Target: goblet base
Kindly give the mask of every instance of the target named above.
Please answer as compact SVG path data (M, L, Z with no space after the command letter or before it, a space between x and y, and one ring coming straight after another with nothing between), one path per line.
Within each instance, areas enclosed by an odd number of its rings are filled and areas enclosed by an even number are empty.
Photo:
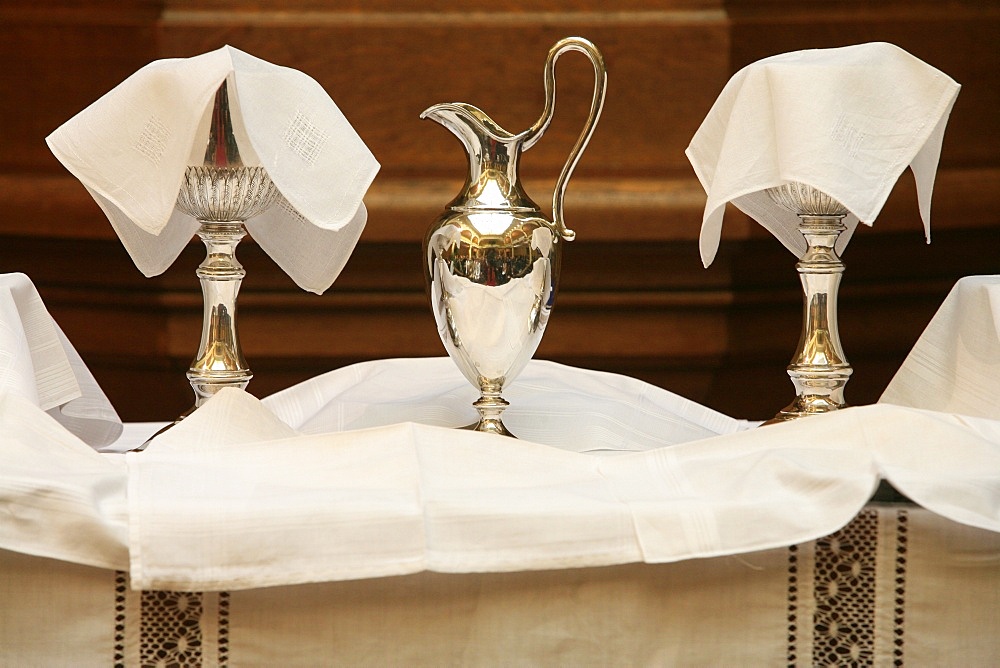
M761 426L765 426L830 412L848 407L848 404L835 404L821 399L817 401L810 401L808 397L801 400L797 399L780 411L771 419L763 422Z
M497 419L495 420L481 420L461 428L465 430L476 431L506 436L513 438L517 438L513 433L509 431L501 420Z

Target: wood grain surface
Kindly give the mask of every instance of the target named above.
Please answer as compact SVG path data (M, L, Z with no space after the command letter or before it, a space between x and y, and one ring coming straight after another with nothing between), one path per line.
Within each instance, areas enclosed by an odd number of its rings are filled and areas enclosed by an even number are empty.
M371 219L343 275L323 297L302 292L248 239L238 253L249 272L239 299L242 343L255 375L249 389L259 397L344 364L382 357L444 355L425 296L419 246L423 233L463 181L466 160L458 143L438 125L418 120L419 112L436 102L463 101L478 105L510 131L533 124L543 106L542 65L550 44L571 33L591 38L606 54L610 80L604 115L566 193L566 216L579 238L566 249L557 305L537 357L637 376L734 416L765 419L791 399L792 387L784 372L799 337L801 298L793 257L757 224L730 209L718 261L705 270L698 259L697 238L705 199L682 151L732 73L756 59L786 51L879 40L892 41L954 77L963 87L948 127L934 196L932 245L924 244L910 173L905 173L873 228L860 228L846 253L840 307L843 344L856 371L846 390L852 404L875 401L957 277L1000 270L1000 7L971 0L933 1L627 0L610 4L593 0L504 0L490 6L462 1L191 0L56 2L0 1L0 8L0 186L0 271L25 271L36 283L51 310L126 420L168 419L191 402L185 374L200 335L201 297L194 271L204 252L196 240L164 275L147 280L137 271L93 200L46 149L44 136L152 59L192 56L227 44L310 74L326 88L383 166L366 200ZM590 64L576 53L559 60L556 117L548 133L522 160L527 191L547 209L552 186L586 114L593 84Z

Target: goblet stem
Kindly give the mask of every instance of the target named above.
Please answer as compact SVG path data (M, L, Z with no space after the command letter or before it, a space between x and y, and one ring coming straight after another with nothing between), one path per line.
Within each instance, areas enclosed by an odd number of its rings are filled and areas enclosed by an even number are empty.
M787 371L796 390L796 399L765 424L770 424L845 408L844 388L853 370L847 361L840 341L837 308L839 283L845 268L835 249L836 240L845 228L842 215L800 215L800 230L807 243L807 250L796 266L803 288L803 325L797 353Z
M187 374L195 395L195 408L199 407L223 387L245 389L252 377L240 345L237 326L237 296L246 272L235 256L235 248L246 233L242 221L220 222L202 221L198 234L206 246L207 254L196 273L201 283L204 307L200 348Z

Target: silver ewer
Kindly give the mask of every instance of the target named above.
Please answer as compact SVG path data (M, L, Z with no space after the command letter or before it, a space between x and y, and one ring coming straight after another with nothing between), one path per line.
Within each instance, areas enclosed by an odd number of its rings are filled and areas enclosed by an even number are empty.
M792 182L766 190L775 203L799 216L799 230L807 242L807 250L796 265L803 289L803 323L797 352L787 370L796 391L796 398L765 425L845 408L844 388L853 370L847 360L840 340L837 307L839 286L845 267L835 248L839 235L846 229L843 223L847 210L841 203L816 188L797 182Z
M603 56L593 44L579 37L563 38L550 49L544 66L545 106L541 116L533 126L517 134L507 132L481 110L464 102L433 105L420 116L436 121L456 135L465 149L469 164L464 188L429 229L423 244L426 276L433 313L446 351L464 375L481 393L475 404L481 419L469 428L488 433L511 435L500 416L509 403L501 396L505 386L519 374L538 348L552 309L558 283L562 244L575 236L563 220L563 198L568 180L600 117L607 83ZM594 66L595 83L589 115L554 188L550 221L522 189L518 173L519 156L540 138L551 121L555 109L555 61L568 50L584 53Z

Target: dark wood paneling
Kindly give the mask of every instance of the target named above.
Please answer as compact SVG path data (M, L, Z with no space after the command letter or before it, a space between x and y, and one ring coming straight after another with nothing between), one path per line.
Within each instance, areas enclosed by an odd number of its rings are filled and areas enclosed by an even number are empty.
M343 364L374 358L444 354L425 298L419 248L422 233L462 183L465 157L449 132L416 118L431 103L455 99L477 104L514 132L533 123L542 108L541 66L548 48L557 38L574 33L592 38L607 55L610 78L605 114L567 192L567 220L580 237L566 249L557 306L538 356L636 376L733 415L765 418L790 400L792 388L784 372L799 337L801 299L793 258L763 228L730 210L718 260L708 269L701 268L696 245L705 198L682 152L730 74L750 61L784 51L878 40L892 41L950 74L964 86L948 129L934 197L934 244L924 245L911 177L905 174L873 228L860 228L847 252L840 311L843 343L856 372L846 391L853 404L875 400L958 276L1000 272L1000 50L1000 9L973 1L833 0L820 4L785 0L627 0L610 7L595 0L507 0L489 11L470 1L315 0L197 0L32 3L10 0L0 5L0 56L17 65L0 73L0 271L23 271L34 279L50 308L126 420L169 418L189 405L191 392L183 375L198 344L202 298L193 272L204 251L195 242L163 276L145 280L134 267L95 203L44 147L45 135L138 68L156 58L191 55L228 44L309 73L326 87L384 166L367 199L370 223L340 280L322 297L302 292L248 239L239 256L249 272L240 297L241 336L255 374L250 389L260 397ZM587 109L591 86L589 65L577 53L560 60L557 117L546 137L523 158L527 189L543 205Z
M117 2L110 0L83 3L60 0L45 3L9 0L0 4L0 58L4 64L0 75L0 172L43 171L62 173L62 168L44 145L44 137L83 108L90 104L133 72L158 56L156 22L162 10L162 3L145 1Z

